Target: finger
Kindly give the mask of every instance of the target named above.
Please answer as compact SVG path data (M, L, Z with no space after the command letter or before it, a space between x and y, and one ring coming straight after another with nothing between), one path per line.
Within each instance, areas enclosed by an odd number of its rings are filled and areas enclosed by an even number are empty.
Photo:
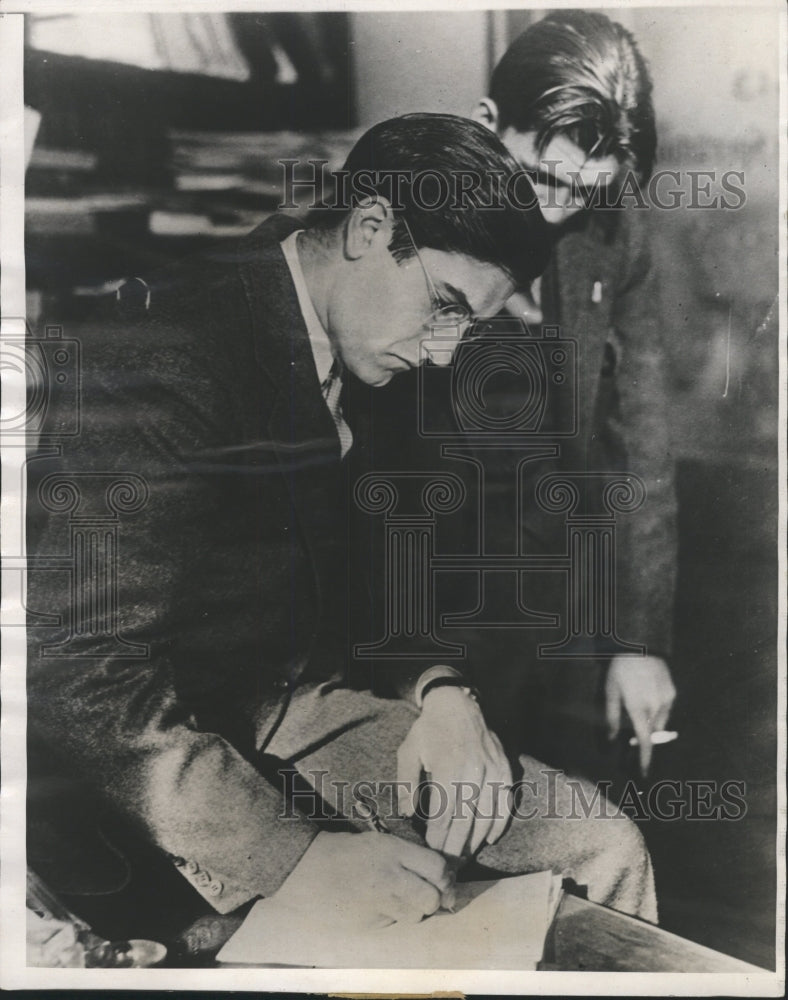
M606 686L606 717L608 729L608 738L611 740L617 736L620 730L621 714L621 694L617 683L608 679Z
M487 748L494 763L489 770L497 772L495 780L499 780L504 782L504 784L511 785L512 781L512 773L509 760L505 752L501 741L495 732L489 730L487 734L489 744Z
M475 821L469 811L469 807L466 803L462 808L462 816L459 810L451 820L443 843L442 852L448 856L458 858L463 855L472 838Z
M451 804L450 823L443 847L443 853L455 857L461 857L468 846L472 845L475 827L481 821L483 836L490 823L481 819L479 805L484 779L484 770L479 768L474 770L467 779L453 783L454 793L454 800Z
M379 930L388 927L397 922L397 919L392 912L386 912L393 910L393 905L380 905L379 910L376 914L370 917L366 924L366 929Z
M510 821L513 804L511 776L509 781L498 788L494 804L494 819L487 840L490 845L496 843L505 832Z
M487 730L484 737L484 747L491 761L484 776L484 784L479 808L484 824L478 820L474 826L473 837L471 841L471 852L475 853L483 843L494 844L501 836L507 827L509 819L508 792L512 783L512 771L498 735L491 730Z
M490 844L495 843L504 833L508 824L510 813L509 793L512 783L512 772L501 742L496 733L488 730L487 737L488 749L495 762L494 768L490 768L486 776L489 792L488 798L490 823L485 840ZM481 842L475 847L481 846Z
M507 769L509 769L508 761L501 741L496 733L489 729L486 734L487 740L492 746L494 751L491 755L498 762Z
M652 747L650 734L644 739L639 741L639 760L641 775L646 778L649 770L652 757Z
M444 893L449 891L453 885L453 877L444 858L433 850L412 842L398 839L397 844L397 855L400 866L430 883L440 892Z
M402 816L409 817L414 816L416 805L416 791L418 787L421 775L421 760L415 741L408 736L399 747L397 753L397 779L398 811Z
M505 780L499 775L506 774L506 764L499 741L488 730L483 739L483 746L490 760L482 779L480 793L475 803L466 807L473 810L473 824L470 842L470 854L475 854L483 844L489 840L494 824L498 807L498 790Z
M410 872L403 870L402 877L398 882L396 894L405 901L411 912L412 920L419 921L423 916L433 914L441 907L441 893L432 885Z
M443 909L454 912L456 907L457 899L456 885L454 883L451 888L440 895L440 905Z
M630 711L633 726L639 745L639 760L641 773L645 778L651 762L652 752L651 734L653 730L651 725L649 716L646 712L640 711Z
M654 722L654 731L665 730L670 714L672 706L672 702L661 708L656 714Z
M470 854L475 854L481 846L488 838L493 825L496 805L497 791L496 778L498 771L494 766L487 768L481 782L480 794L475 802L466 806L473 813L473 823L470 841ZM495 750L491 742L485 739L486 748Z
M439 782L433 778L430 788L426 838L428 846L437 851L446 852L446 842L452 822L455 805L450 793L454 783L446 782Z
M478 806L478 814L475 818L470 841L470 848L471 854L475 854L484 843L488 841L493 827L497 806L497 796L498 786L486 781L483 787Z

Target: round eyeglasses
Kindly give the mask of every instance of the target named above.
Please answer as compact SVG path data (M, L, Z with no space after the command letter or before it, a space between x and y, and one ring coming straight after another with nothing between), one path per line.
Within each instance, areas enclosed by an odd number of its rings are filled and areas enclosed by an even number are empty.
M425 326L449 326L470 328L472 319L470 311L464 304L455 302L447 303L442 300L428 271L411 231L407 221L404 216L400 217L409 238L424 275L433 309L425 321Z

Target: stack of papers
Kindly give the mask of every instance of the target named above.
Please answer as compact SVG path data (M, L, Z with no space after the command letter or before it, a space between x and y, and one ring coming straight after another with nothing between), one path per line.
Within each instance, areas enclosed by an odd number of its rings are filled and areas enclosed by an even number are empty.
M219 953L217 961L228 964L336 968L366 968L534 970L542 957L546 935L561 898L561 877L548 871L487 882L471 882L457 885L457 909L453 914L442 910L416 924L396 923L382 929L362 930L351 935L333 923L330 905L304 912L278 900L276 895L256 903L239 929Z

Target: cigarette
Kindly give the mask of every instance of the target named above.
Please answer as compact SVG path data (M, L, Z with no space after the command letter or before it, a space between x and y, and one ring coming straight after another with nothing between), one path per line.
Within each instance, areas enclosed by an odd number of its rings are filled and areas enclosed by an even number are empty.
M677 740L679 735L677 731L658 730L651 733L650 740L652 745L657 745L669 743ZM630 738L628 745L632 747L640 745L636 736Z

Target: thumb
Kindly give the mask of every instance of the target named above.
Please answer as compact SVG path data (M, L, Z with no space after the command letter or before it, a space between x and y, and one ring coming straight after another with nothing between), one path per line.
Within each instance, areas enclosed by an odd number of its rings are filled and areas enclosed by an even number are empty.
M617 681L608 677L606 685L606 716L608 731L608 737L611 741L617 736L620 730L621 714L621 694Z
M411 732L399 747L397 753L397 784L398 810L400 815L409 817L414 815L416 806L416 793L421 776L422 765L421 756Z

